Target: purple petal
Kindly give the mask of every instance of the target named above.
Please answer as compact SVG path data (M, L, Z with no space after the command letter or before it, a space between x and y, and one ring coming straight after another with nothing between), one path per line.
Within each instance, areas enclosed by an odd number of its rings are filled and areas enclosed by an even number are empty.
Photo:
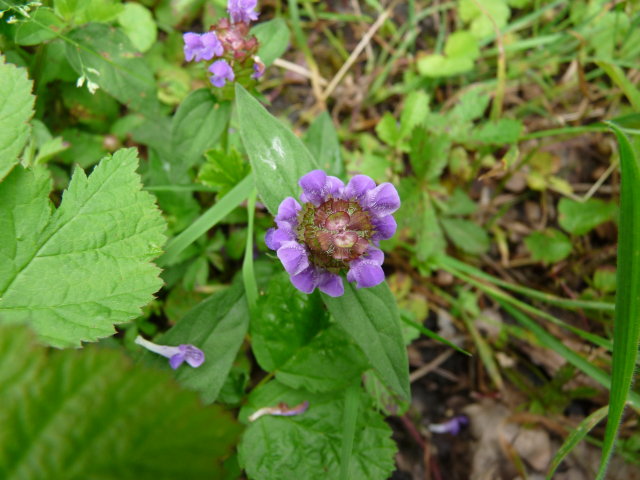
M192 367L196 368L200 366L204 363L205 359L205 355L201 350L194 346L189 344L185 344L181 345L178 345L183 355L184 360Z
M257 4L257 0L229 0L227 9L233 23L238 23L242 22L247 23L257 20L258 14L255 10Z
M308 268L296 275L290 277L292 284L299 290L305 293L309 294L313 292L316 286L315 275L315 267L309 266Z
M282 244L280 248L277 251L277 256L281 261L286 271L291 275L297 275L307 268L309 265L309 261L306 248L294 241L290 241Z
M364 200L365 204L364 206L376 216L381 217L394 213L400 206L400 199L396 189L391 183L383 183L372 190L368 191Z
M280 226L280 222L287 222L293 227L297 225L297 215L301 208L300 204L292 197L286 197L280 204L278 209L278 213L275 218L276 223Z
M233 70L226 60L217 60L207 69L213 74L210 78L211 83L215 86L220 88L224 86L227 81L233 81L235 77Z
M214 32L207 32L201 35L201 39L204 49L202 56L202 60L211 60L215 56L222 56L224 53L224 49L217 36Z
M299 179L299 184L303 191L301 198L304 202L310 202L317 206L324 202L323 190L326 182L327 176L325 172L321 170L313 170Z
M384 272L377 261L362 257L351 262L349 271L347 274L347 280L350 282L356 282L356 288L363 288L372 287L381 283L385 277Z
M332 297L338 297L344 295L344 287L342 279L340 276L329 272L322 272L318 277L317 281L318 283L318 288L323 292Z
M196 55L198 50L202 47L200 35L190 32L183 34L184 48L185 60L189 61L193 60Z
M375 189L376 185L374 181L369 177L365 175L356 175L350 180L344 190L343 194L343 198L346 200L353 199L358 200L362 199L367 192L371 190Z
M380 249L376 247L370 245L366 252L365 256L360 258L362 258L377 264L381 266L384 261L384 252Z
M183 354L179 353L172 356L169 361L171 368L175 370L176 369L185 361L185 357Z
M375 228L375 231L372 237L373 241L380 240L385 240L391 238L395 233L397 228L397 224L393 216L389 215L379 218L374 218L372 222Z
M295 241L296 236L292 229L285 226L276 229L274 228L269 229L265 235L265 242L268 248L272 250L278 250L285 242Z

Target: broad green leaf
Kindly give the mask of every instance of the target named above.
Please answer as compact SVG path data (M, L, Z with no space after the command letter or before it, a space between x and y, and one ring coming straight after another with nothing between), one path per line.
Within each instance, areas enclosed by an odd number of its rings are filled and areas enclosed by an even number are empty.
M127 34L133 45L141 52L145 52L151 48L156 41L157 37L157 28L151 11L141 4L133 3L126 3L123 9L118 16L118 22L122 27L123 31Z
M108 22L115 19L123 9L120 0L54 0L54 7L57 13L70 23L81 24L89 22Z
M429 112L429 104L430 98L428 94L423 91L420 90L409 93L406 97L400 119L399 137L404 139L419 125L424 125L426 119Z
M449 239L459 248L466 252L478 255L486 252L490 245L490 240L485 230L472 221L456 218L443 218L441 221L442 226Z
M479 87L473 87L465 91L460 97L458 102L448 115L451 115L451 120L456 121L456 123L467 123L482 117L488 106L491 98L485 92L483 88Z
M476 0L459 0L458 5L458 12L462 21L466 23L470 23L470 30L473 35L480 39L490 36L494 33L494 22L499 30L506 25L510 15L510 10L505 0L484 0L479 5Z
M588 232L600 224L613 219L616 215L618 209L615 204L592 198L584 202L580 202L566 198L562 198L559 202L558 207L559 216L558 221L561 227L568 232L577 235L582 235Z
M418 71L423 75L429 77L436 77L451 76L463 73L472 70L475 61L479 55L479 48L477 39L471 33L464 31L459 31L450 35L447 39L444 50L444 55L438 54L427 55L420 58L417 63Z
M80 351L50 351L38 345L26 327L0 326L0 395L2 399L0 441L0 477L6 480L51 479L79 480L92 479L150 480L183 478L194 479L220 478L222 461L230 452L239 434L239 427L229 415L217 407L203 408L193 392L181 391L166 372L136 366L121 352L93 347Z
M205 403L211 403L215 401L230 371L235 358L247 332L249 323L249 313L241 282L236 282L232 287L217 293L199 304L156 342L167 345L194 344L204 352L206 360L199 368L181 368L176 373L176 378L184 387L198 391ZM155 358L156 363L166 364L166 360L162 358Z
M344 175L344 165L341 156L339 138L329 112L323 111L313 122L306 133L304 140L307 147L322 169L326 171L328 175L340 176Z
M202 161L204 152L216 146L221 135L228 126L232 106L227 102L218 103L210 89L200 89L193 92L182 102L173 118L171 129L171 143L176 162L189 167Z
M223 196L244 179L250 172L250 168L246 161L234 148L229 151L217 150L209 150L205 152L205 162L200 169L198 176L198 180L204 184L212 187L217 190L219 195Z
M615 133L620 151L621 179L620 214L618 240L617 281L616 304L613 337L613 351L609 411L600 466L597 477L600 480L605 477L609 460L612 455L620 424L626 404L633 394L631 388L636 367L636 360L640 338L640 155L615 122L607 123Z
M281 401L292 407L309 400L309 409L301 415L288 417L263 416L248 425L239 447L240 461L250 477L255 480L271 480L275 478L284 480L303 479L307 480L339 478L343 423L344 397L333 394L312 394L306 391L289 389L275 380L252 392L247 405L240 412L240 418L245 419L260 408L277 406ZM389 478L394 468L395 445L391 439L391 430L381 415L371 408L371 399L364 393L357 391L358 411L348 479L384 480Z
M616 269L607 266L598 268L594 273L593 280L593 286L598 290L604 293L614 293L616 290Z
M452 194L447 200L446 205L446 215L469 215L473 213L477 210L477 205L462 189L456 188Z
M394 298L386 282L371 288L356 289L352 284L345 282L345 294L340 297L330 297L323 294L323 299L334 319L355 341L362 350L370 363L385 384L403 399L410 399L410 393L407 354L403 340L399 316Z
M301 348L281 367L276 372L276 379L286 385L296 389L300 388L313 392L326 392L330 391L341 392L347 387L355 382L359 382L360 376L368 367L368 363L360 349L344 331L335 324L320 332L307 344Z
M448 37L445 45L444 52L448 57L457 58L467 58L473 61L479 57L479 47L477 39L471 34L465 31L458 31L453 33Z
M0 56L0 182L18 161L18 156L21 152L29 136L31 127L28 123L34 113L33 108L35 98L31 93L33 86L32 82L27 78L26 70L6 63L4 57Z
M140 177L135 173L138 163L135 149L127 149L103 159L88 178L81 169L77 168L57 210L52 211L49 201L50 181L45 169L26 170L18 167L0 184L0 263L0 323L28 322L45 342L58 347L79 346L81 341L94 341L115 332L113 324L123 323L139 315L141 307L147 304L163 283L158 277L159 269L150 261L161 253L165 224L150 194L140 191Z
M451 141L448 136L430 134L426 128L420 127L414 129L410 141L410 150L409 152L410 162L415 175L419 179L423 179L430 183L438 180L447 163L448 155L451 145Z
M19 22L15 28L14 39L17 44L27 46L39 44L57 37L60 32L64 29L65 25L63 21L56 15L52 9L45 7L40 7L32 13L30 18L23 21Z
M506 118L502 118L495 122L488 122L478 127L471 132L469 139L486 144L498 145L511 144L517 142L523 130L523 126L521 122L517 120Z
M524 239L527 249L531 252L533 260L549 263L557 262L564 259L571 253L572 247L571 241L561 231L551 228L541 231L535 231Z
M318 164L301 140L275 118L254 98L240 85L236 83L236 105L241 138L250 160L254 174L255 182L261 200L272 214L276 213L282 200L289 196L297 198L299 194L298 180L305 174L312 170L318 168Z
M380 139L388 145L393 147L397 145L401 139L400 132L397 119L389 112L385 112L375 128L376 133Z
M296 289L291 283L288 274L281 272L272 276L264 294L258 299L258 307L251 324L252 349L259 364L265 371L271 372L281 367L301 348L306 345L322 330L328 326L327 314L318 296L305 294Z
M157 99L156 86L154 75L144 59L135 49L126 35L122 30L103 24L87 24L72 31L67 36L74 42L67 45L67 56L70 63L77 74L98 85L108 93L131 109L152 118L159 114L159 103Z
M283 55L289 45L291 35L285 21L281 18L277 18L261 23L251 29L251 33L256 36L260 44L258 54L262 62L267 66L271 65L276 59Z

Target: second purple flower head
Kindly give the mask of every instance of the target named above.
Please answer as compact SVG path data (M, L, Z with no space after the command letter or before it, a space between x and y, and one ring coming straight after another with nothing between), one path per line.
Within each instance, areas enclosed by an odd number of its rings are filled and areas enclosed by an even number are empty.
M299 183L303 192L300 198L302 205L290 196L281 203L275 220L277 227L269 230L265 238L267 246L276 252L295 287L306 293L311 293L316 287L326 294L336 297L345 293L340 271L346 270L348 282L355 282L358 288L376 286L384 280L384 273L381 266L385 255L378 247L380 240L391 238L398 227L392 215L400 206L400 198L394 186L388 182L378 185L366 175L356 175L346 185L339 179L319 170L315 170L301 177Z

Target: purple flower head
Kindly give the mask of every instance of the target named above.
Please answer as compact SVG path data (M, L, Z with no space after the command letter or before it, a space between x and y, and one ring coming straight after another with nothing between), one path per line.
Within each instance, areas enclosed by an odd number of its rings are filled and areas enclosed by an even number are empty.
M218 38L214 32L208 32L200 34L190 32L183 35L185 60L189 61L196 60L194 61L210 60L217 56L222 56L224 53L224 49Z
M209 72L213 74L210 78L211 83L215 86L220 88L224 86L227 81L233 81L235 77L233 70L229 64L226 60L217 60L208 68Z
M379 241L390 238L394 235L397 225L392 215L400 206L400 199L394 186L388 182L378 185L370 178L364 175L358 175L352 178L346 186L336 177L328 176L322 170L315 170L301 177L299 183L303 192L300 198L302 206L292 197L286 198L280 205L275 219L277 227L268 231L265 238L267 246L276 252L295 287L306 293L312 293L316 287L332 297L340 296L345 292L340 272L346 269L348 282L355 282L357 288L376 286L384 280L384 273L381 266L385 256L378 247Z
M255 10L257 4L257 0L229 0L227 9L232 22L233 23L245 23L247 24L258 19L258 14Z
M195 346L187 344L183 344L178 346L171 346L159 345L149 341L138 335L134 342L148 350L168 358L171 368L176 369L184 362L195 368L201 366L205 360L205 356L203 352Z

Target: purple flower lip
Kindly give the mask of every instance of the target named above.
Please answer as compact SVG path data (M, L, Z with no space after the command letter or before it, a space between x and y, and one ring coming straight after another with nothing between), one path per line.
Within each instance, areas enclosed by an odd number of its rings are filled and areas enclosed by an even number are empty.
M299 415L307 411L309 405L309 401L305 401L294 407L290 407L285 403L281 403L274 407L265 407L258 410L248 417L248 421L252 422L265 415L280 416L294 416Z
M201 366L205 360L205 356L203 352L195 346L188 344L182 344L178 346L168 346L156 344L145 339L138 335L135 340L135 343L147 349L148 350L168 358L170 366L175 370L184 362L195 368Z
M400 199L394 186L388 182L378 185L370 178L364 175L356 175L345 185L340 179L330 176L320 170L315 170L303 176L299 182L302 189L301 204L291 197L286 198L280 205L275 219L277 227L269 230L265 238L267 246L276 252L295 287L306 293L311 293L316 288L331 296L340 296L345 292L340 272L347 271L347 281L356 283L357 288L376 286L384 280L384 273L381 266L385 256L379 248L379 241L390 238L394 235L397 225L392 215L400 206Z
M222 56L224 53L224 49L218 38L214 32L208 32L200 34L189 32L183 35L185 60L189 61L196 60L194 61L210 60L217 56Z
M257 4L257 0L229 0L228 3L227 10L233 23L245 23L247 24L258 19L258 14L255 10Z
M456 435L461 431L461 429L469 423L468 417L464 415L459 415L443 423L437 424L432 424L429 426L429 430L434 433L446 433Z
M213 74L210 78L211 83L215 86L220 88L224 86L227 81L232 82L235 77L233 70L229 64L226 60L217 60L208 68L209 72Z

